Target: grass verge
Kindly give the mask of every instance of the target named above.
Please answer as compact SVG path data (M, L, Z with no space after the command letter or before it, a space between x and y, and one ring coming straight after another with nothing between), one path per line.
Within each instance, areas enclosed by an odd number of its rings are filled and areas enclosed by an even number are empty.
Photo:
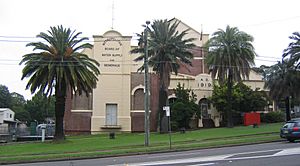
M265 124L258 127L260 128L254 128L251 126L242 126L231 128L224 128L202 129L194 131L188 131L184 134L178 133L172 133L172 148L170 149L168 134L163 134L151 133L149 147L144 147L144 133L117 133L116 139L109 139L107 134L84 136L73 136L67 137L67 140L59 143L49 142L34 142L20 143L4 144L0 146L0 164L24 162L46 161L49 160L63 160L83 158L105 157L109 156L135 154L171 151L196 149L246 144L275 141L275 140L279 140L279 129L283 123L275 123L273 124Z

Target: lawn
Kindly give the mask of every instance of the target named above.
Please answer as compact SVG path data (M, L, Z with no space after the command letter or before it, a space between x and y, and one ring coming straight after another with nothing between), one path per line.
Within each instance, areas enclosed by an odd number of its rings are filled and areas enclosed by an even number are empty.
M130 153L146 153L158 151L165 151L170 150L169 141L169 135L165 134L151 133L150 138L150 147L144 147L144 133L116 133L115 139L109 139L108 135L104 134L84 136L71 136L67 137L66 141L53 143L52 141L43 142L32 142L4 144L0 145L0 163L9 163L16 162L58 159L101 157L115 155L122 155ZM231 128L224 128L202 129L192 131L188 131L184 134L180 133L171 133L172 143L172 150L181 150L203 148L236 145L246 143L254 143L279 140L279 129L283 123L275 123L273 124L266 124L262 125L257 128L253 128L252 126L242 126Z

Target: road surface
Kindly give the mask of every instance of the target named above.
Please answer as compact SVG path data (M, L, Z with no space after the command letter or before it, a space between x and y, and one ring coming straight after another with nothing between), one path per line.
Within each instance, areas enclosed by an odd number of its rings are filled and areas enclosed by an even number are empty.
M263 165L278 166L300 166L300 142L293 143L283 142L274 142L276 143L271 143L252 145L230 147L209 149L197 150L178 152L162 153L142 155L126 156L121 157L101 158L96 159L74 160L36 163L20 164L15 164L10 166L83 166L259 166Z

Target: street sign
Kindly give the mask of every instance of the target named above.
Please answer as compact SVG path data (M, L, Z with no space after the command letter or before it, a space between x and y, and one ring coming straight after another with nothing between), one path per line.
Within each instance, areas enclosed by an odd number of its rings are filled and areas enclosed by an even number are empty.
M166 111L166 115L168 118L168 124L169 136L169 140L170 150L172 146L172 145L171 141L172 143L171 138L171 123L170 118L171 120L170 115L170 107L168 106L164 106L163 109L164 110Z
M168 106L164 106L163 109L164 110L166 111L166 116L169 117L170 115L170 107Z

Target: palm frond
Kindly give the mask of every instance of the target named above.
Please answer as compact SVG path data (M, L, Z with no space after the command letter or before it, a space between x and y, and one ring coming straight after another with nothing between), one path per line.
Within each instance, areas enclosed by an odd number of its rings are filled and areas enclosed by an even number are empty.
M53 92L53 88L58 87L58 90L63 87L70 87L73 91L77 90L86 92L86 94L89 94L95 86L98 79L97 77L100 73L98 68L99 64L96 60L90 58L85 54L78 52L83 49L88 48L92 48L92 45L87 43L81 44L81 43L89 38L78 38L81 32L77 33L61 26L51 27L46 33L42 32L36 37L42 38L46 42L36 42L28 43L27 46L32 46L34 51L41 51L37 53L32 53L24 55L20 63L25 65L22 72L22 79L30 77L26 87L28 89L33 93L39 90L50 96Z

